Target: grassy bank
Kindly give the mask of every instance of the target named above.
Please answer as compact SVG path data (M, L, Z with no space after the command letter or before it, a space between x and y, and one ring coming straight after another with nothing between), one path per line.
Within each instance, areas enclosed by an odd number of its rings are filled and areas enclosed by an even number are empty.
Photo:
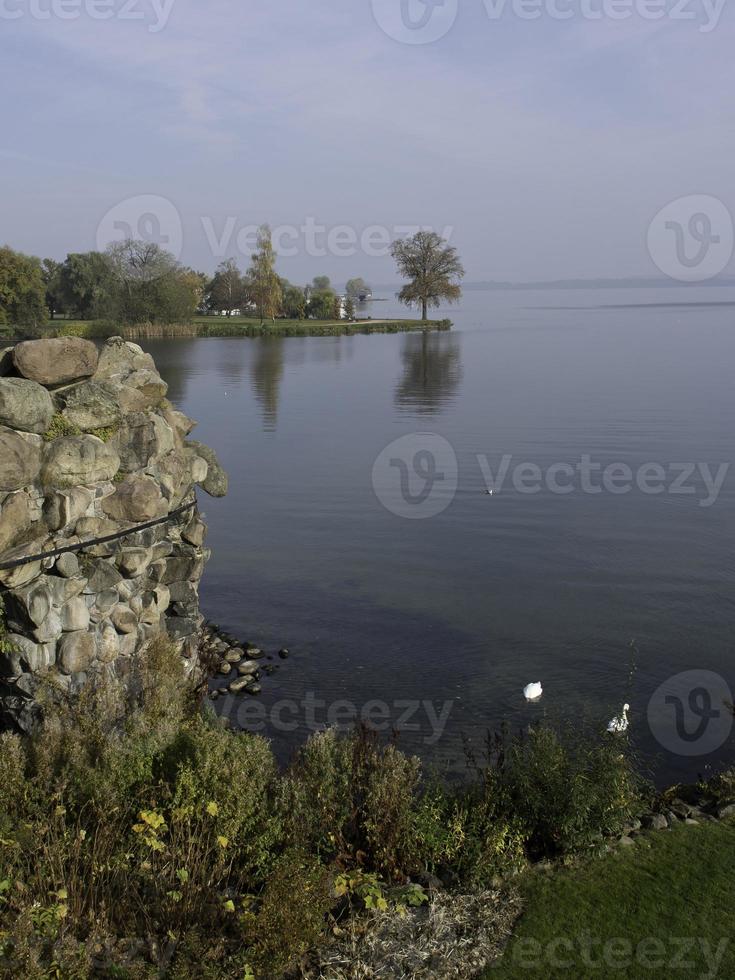
M278 320L261 324L257 318L237 317L197 317L191 323L177 324L148 324L126 325L104 321L55 320L39 333L44 336L70 336L98 339L119 335L131 340L165 338L261 337L348 336L359 334L385 334L426 330L443 331L451 329L451 320L434 320L426 322L411 319L361 320L356 321ZM6 328L6 337L15 339L22 338L23 331Z
M521 895L525 910L502 959L486 973L486 980L518 980L522 978L613 977L663 977L698 978L735 976L735 944L732 940L732 911L735 906L735 826L730 822L679 827L638 838L633 846L625 847L601 860L589 861L576 868L529 872L522 881Z
M279 768L265 738L229 731L201 701L209 668L187 681L178 652L162 637L134 659L127 687L111 677L70 696L48 675L37 695L46 706L46 725L32 736L0 735L0 975L35 980L51 977L198 980L403 976L463 980L475 977L510 943L487 977L648 976L630 956L667 957L661 976L704 976L702 962L719 951L735 896L730 861L735 854L735 831L730 824L703 823L647 833L618 845L622 833L650 811L654 793L639 779L626 737L608 737L599 721L556 729L544 722L518 736L500 732L476 759L469 755L464 781L448 785L423 773L420 762L363 729L344 737L331 730L312 736L285 771ZM676 939L698 939L691 973L672 967ZM718 805L733 801L735 780L730 774L708 784ZM589 945L623 967L589 967ZM731 950L722 950L726 977L735 969Z
M493 883L538 857L558 857L596 847L604 835L616 835L644 802L624 741L606 738L598 731L557 732L541 727L525 737L497 741L480 764L470 763L464 784L450 787L423 778L419 762L364 731L342 737L332 731L312 736L286 771L279 770L267 741L257 736L227 732L195 697L196 690L184 680L179 656L166 641L157 641L133 663L132 687L123 689L114 679L67 698L48 681L46 727L31 738L0 736L0 975L28 978L75 977L276 978L307 963L304 956L376 913L400 927L410 909L425 905L434 881L444 894L493 894L494 913L484 927L488 949L516 917L516 901ZM454 912L449 897L441 921ZM470 921L483 919L475 908Z

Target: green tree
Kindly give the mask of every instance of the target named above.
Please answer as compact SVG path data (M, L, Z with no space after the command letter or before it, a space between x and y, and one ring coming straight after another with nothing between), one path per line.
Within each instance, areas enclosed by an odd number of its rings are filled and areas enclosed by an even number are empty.
M306 310L307 314L310 318L322 320L332 320L340 318L340 299L334 291L330 289L323 289L312 291Z
M115 283L112 265L108 255L98 252L70 253L62 264L59 274L59 301L66 312L81 319L94 319L115 316Z
M331 279L327 276L318 276L313 278L312 288L314 291L323 292L331 289Z
M47 258L42 261L42 276L46 291L46 305L52 318L56 314L64 312L61 288L61 273L62 263L50 258Z
M106 253L110 261L116 289L115 296L115 317L125 323L161 322L165 323L184 322L190 319L199 304L201 296L201 282L197 273L181 267L174 257L156 244L139 240L130 239L109 245Z
M398 292L398 300L407 305L419 305L422 311L422 320L426 321L428 307L437 307L443 299L451 303L460 300L462 290L458 282L464 277L464 270L456 250L437 234L431 231L420 231L411 238L394 242L391 251L401 275L411 281Z
M282 283L282 293L283 295L282 308L284 315L289 319L301 320L305 318L307 302L305 294L303 289L289 283Z
M40 259L12 250L9 246L0 248L0 324L5 325L37 328L45 324L48 318L48 311L46 305L46 289L43 277Z
M208 289L208 304L210 309L218 311L225 311L227 316L231 316L233 310L242 308L248 302L248 285L235 260L231 258L223 261L218 267Z
M352 296L348 293L345 300L344 307L344 318L351 321L355 319L355 314L356 310L355 305L355 301Z
M274 320L280 311L282 300L281 284L275 269L276 255L273 249L271 231L269 225L263 225L259 228L257 243L257 250L252 257L252 263L248 273L248 279L250 295L257 308L261 323L267 318Z
M346 296L356 302L363 302L371 293L371 288L362 277L358 277L349 280L346 285Z

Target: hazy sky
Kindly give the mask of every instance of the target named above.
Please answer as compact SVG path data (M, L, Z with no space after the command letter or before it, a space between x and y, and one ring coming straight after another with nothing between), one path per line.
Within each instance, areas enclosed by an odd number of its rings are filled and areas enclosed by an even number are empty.
M299 282L323 272L339 280L358 273L374 281L394 281L392 260L365 252L364 229L378 225L370 252L381 253L381 235L422 223L451 233L471 279L515 279L659 274L647 250L646 232L653 216L670 201L692 194L711 195L735 214L735 127L732 13L717 0L619 0L590 0L514 0L448 0L434 11L419 0L402 0L414 29L402 28L400 0L0 0L2 126L0 130L0 240L27 252L58 257L99 246L127 224L168 244L185 262L210 272L225 254L247 263L249 246L241 230L264 221L286 228L281 242L297 254L279 261L280 271ZM404 43L385 32L422 41L421 17L443 36L429 43Z

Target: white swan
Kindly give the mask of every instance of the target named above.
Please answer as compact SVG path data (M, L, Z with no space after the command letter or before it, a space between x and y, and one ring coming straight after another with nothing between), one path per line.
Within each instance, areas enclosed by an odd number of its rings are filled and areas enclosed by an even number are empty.
M527 701L534 701L539 699L543 695L543 690L541 682L535 682L527 685L524 689L523 693Z
M607 732L614 734L621 734L627 732L629 725L628 712L630 709L630 705L626 703L623 707L622 716L613 718L607 725Z

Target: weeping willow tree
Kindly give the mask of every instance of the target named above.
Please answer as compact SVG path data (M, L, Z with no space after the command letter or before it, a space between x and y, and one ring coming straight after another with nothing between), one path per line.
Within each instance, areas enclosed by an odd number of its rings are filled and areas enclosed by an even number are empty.
M248 273L249 288L250 296L255 304L262 324L266 318L275 321L275 317L280 313L282 302L282 289L280 279L275 270L276 254L273 248L271 230L268 225L262 225L258 231L257 250L252 256L252 263Z
M423 321L428 320L428 307L438 307L442 300L452 303L460 300L461 292L459 282L464 276L464 270L456 250L437 234L431 231L420 231L411 238L394 242L390 249L402 277L410 280L398 294L398 299L407 306L416 305L421 307Z

